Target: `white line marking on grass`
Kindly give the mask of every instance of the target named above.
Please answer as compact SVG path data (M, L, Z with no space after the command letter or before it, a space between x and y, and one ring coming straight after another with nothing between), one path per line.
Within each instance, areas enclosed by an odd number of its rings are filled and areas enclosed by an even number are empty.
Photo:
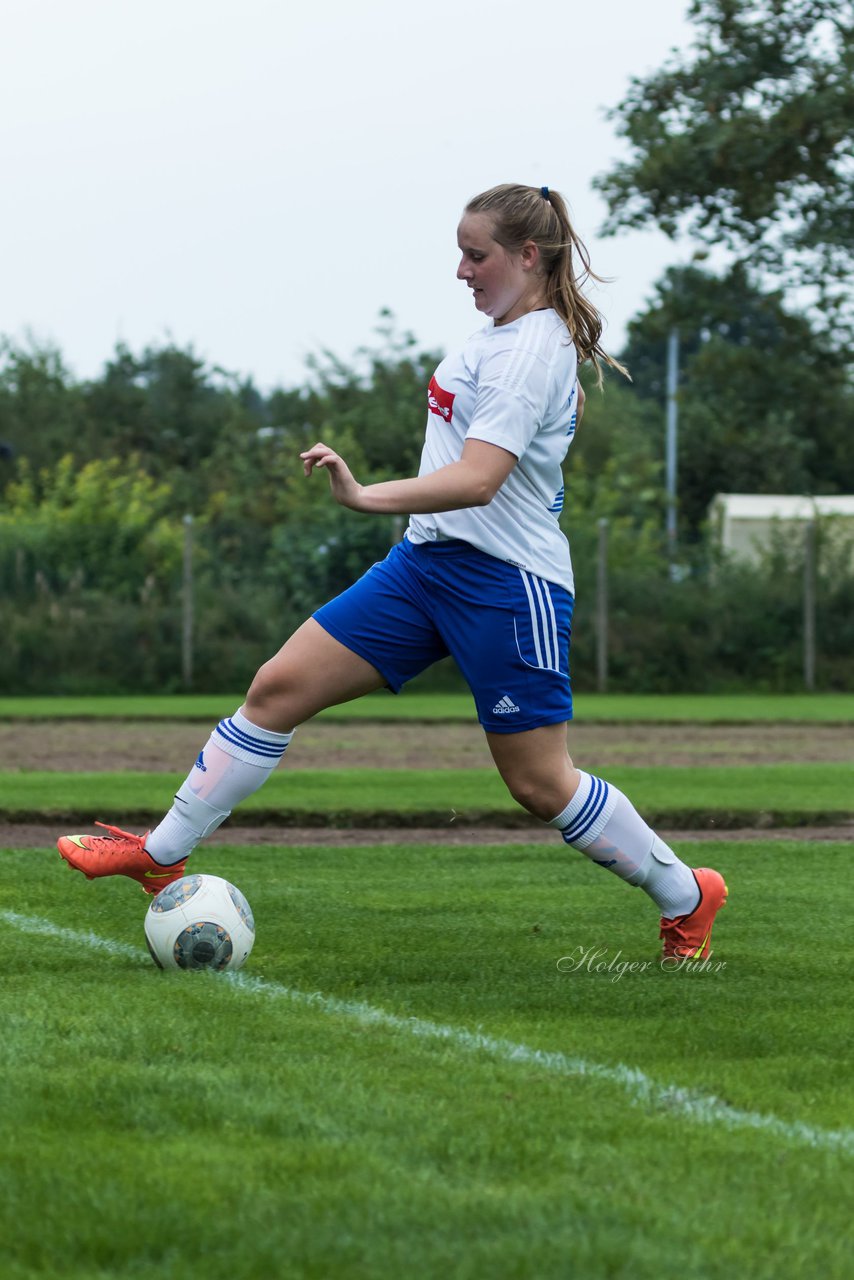
M318 1008L323 1012L421 1039L445 1041L466 1052L486 1054L506 1063L536 1067L564 1077L584 1077L616 1084L635 1104L656 1108L700 1124L719 1125L728 1129L763 1131L785 1141L854 1155L854 1130L827 1130L799 1122L789 1122L772 1115L740 1110L714 1096L677 1086L658 1083L639 1069L620 1064L610 1066L446 1024L415 1017L403 1017L362 1002L293 989L277 983L239 972L222 974L219 980L242 992L286 1000L297 1005ZM0 920L20 931L50 937L75 945L138 961L149 961L148 953L139 948L89 932L77 932L47 920L0 909Z
M147 953L132 945L109 939L104 939L90 931L83 932L71 930L44 919L26 916L7 910L0 910L0 919L23 932L32 933L51 937L95 950L103 951L109 954L134 959L147 958Z

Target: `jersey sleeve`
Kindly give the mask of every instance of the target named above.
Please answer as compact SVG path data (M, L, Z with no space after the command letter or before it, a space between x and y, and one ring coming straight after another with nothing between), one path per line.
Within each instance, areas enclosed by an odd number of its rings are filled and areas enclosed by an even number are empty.
M484 359L478 370L477 389L474 409L466 437L494 444L521 458L543 423L549 399L550 383L548 362L538 353L512 348L491 353Z

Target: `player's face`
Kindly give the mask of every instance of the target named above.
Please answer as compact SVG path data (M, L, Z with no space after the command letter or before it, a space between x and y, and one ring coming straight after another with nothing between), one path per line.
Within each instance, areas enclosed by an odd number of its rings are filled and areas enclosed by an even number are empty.
M536 246L529 242L517 253L510 253L492 237L492 219L484 213L466 213L459 225L458 236L461 258L456 277L466 282L472 291L476 308L493 319L496 325L509 323L543 303L542 281L536 270L539 261Z

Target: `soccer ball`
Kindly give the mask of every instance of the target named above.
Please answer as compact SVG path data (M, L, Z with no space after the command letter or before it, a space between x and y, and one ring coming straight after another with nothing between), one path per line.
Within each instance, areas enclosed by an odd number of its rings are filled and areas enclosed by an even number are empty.
M213 875L191 874L171 883L154 897L147 911L144 924L145 937L153 960L161 969L210 969L216 971L239 969L250 954L255 940L255 926L251 908L241 891L224 879Z

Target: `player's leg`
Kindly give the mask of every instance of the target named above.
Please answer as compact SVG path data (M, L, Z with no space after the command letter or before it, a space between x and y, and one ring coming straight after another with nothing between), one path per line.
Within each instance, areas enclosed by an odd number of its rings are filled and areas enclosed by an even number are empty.
M661 909L666 951L673 933L672 922L691 919L691 937L722 902L727 890L717 872L693 873L649 827L618 788L575 768L567 752L566 735L572 707L568 662L573 599L561 587L493 558L470 552L451 564L441 623L450 649L471 688L493 757L511 793L524 808L560 829L565 842L621 878L644 889Z
M642 819L626 796L616 786L576 768L567 752L567 725L560 723L518 734L486 732L491 754L508 789L521 806L559 830L565 842L628 883L644 888L665 915L683 915L695 909L699 895L691 871Z
M351 588L316 612L256 674L243 707L217 725L176 795L172 807L156 828L142 837L111 827L107 836L66 836L57 843L64 860L91 878L112 874L130 875L151 893L183 875L187 855L203 838L220 826L235 806L261 786L281 760L297 725L325 708L386 686L397 692L403 683L448 652L410 589L406 551L394 547L387 560L369 570Z
M486 731L486 739L494 761L504 782L514 799L529 812L548 823L555 813L563 809L579 785L580 777L567 750L567 724L563 722L516 733Z
M528 811L559 829L566 843L628 883L642 889L654 901L662 915L661 928L665 956L695 956L699 958L708 955L712 924L728 893L720 873L707 868L691 870L647 824L624 794L612 784L575 768L566 748L567 726L561 723L517 734L487 732L487 741L499 771L514 798Z
M236 806L260 788L281 761L297 726L329 706L352 700L385 686L385 678L363 658L330 635L311 617L257 673L241 708L217 725L176 795L172 808L145 840L146 851L157 861L169 864L184 860L196 845L224 822Z
M384 687L388 682L369 662L335 638L313 618L309 618L289 639L275 655L259 669L250 686L242 710L254 724L269 731L287 734L325 708L352 700Z
M108 835L61 836L58 849L68 863L91 878L106 874L125 874L138 881L148 892L156 891L183 875L187 857L201 840L219 827L238 804L259 789L279 764L292 737L295 726L327 706L353 699L383 686L386 680L367 661L332 637L313 619L309 619L257 673L243 706L216 726L174 798L170 810L153 830L142 836L107 827Z

